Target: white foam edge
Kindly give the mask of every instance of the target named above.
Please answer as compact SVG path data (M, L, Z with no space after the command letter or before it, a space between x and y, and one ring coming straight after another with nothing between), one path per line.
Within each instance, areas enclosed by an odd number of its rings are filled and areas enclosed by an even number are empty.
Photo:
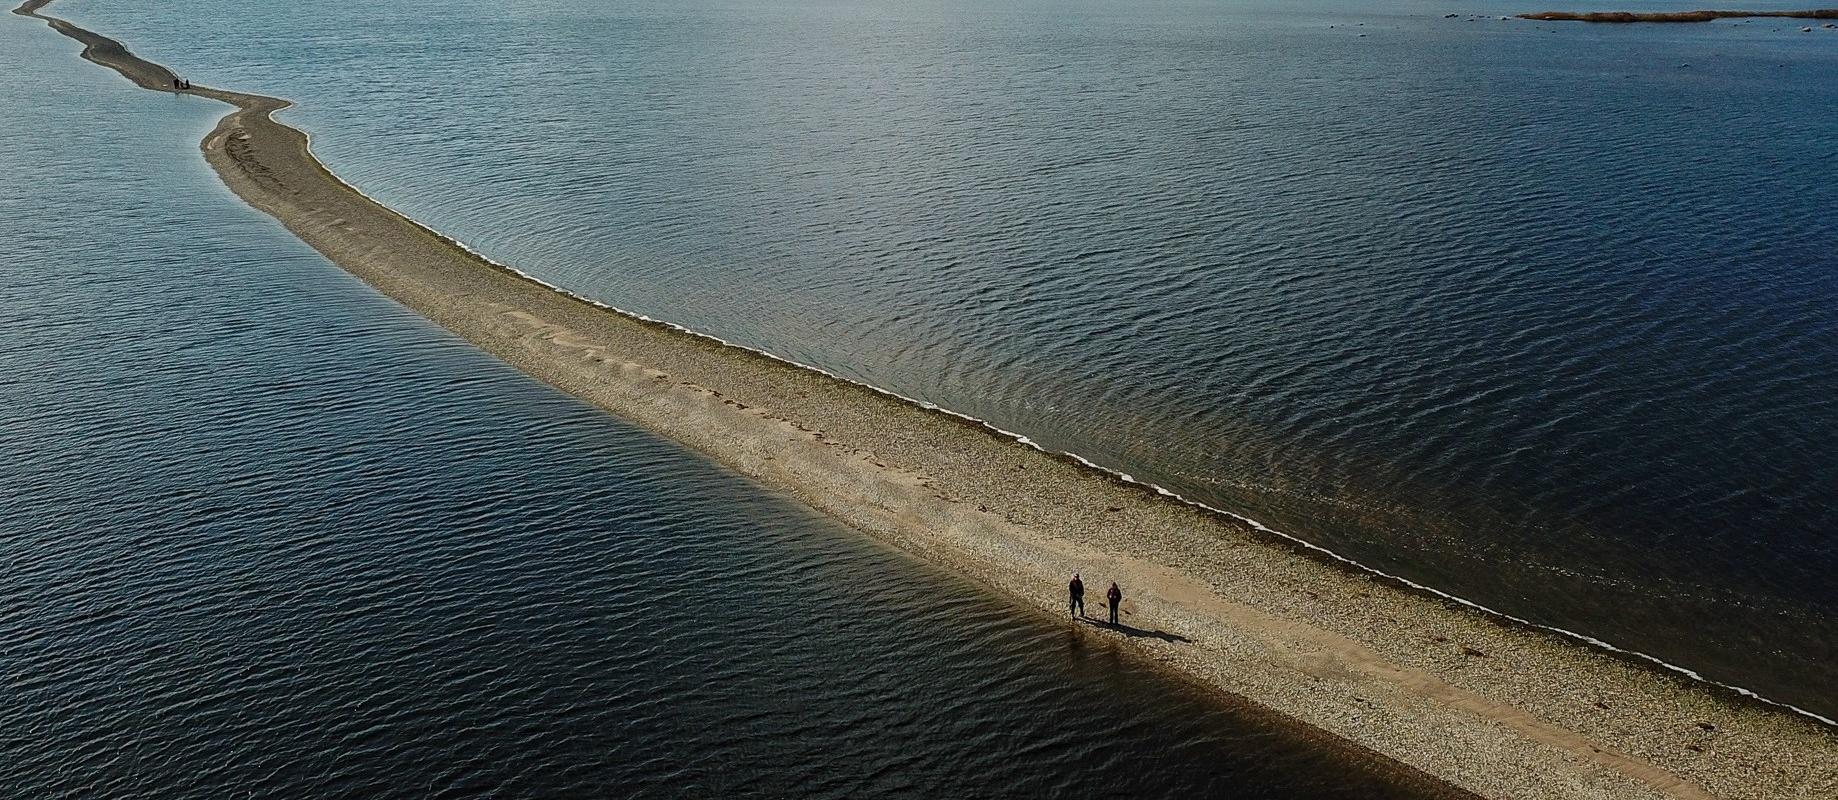
M1368 565L1301 538L1270 527L1249 516L1190 499L1164 487L1095 462L1076 452L1049 450L1022 433L1006 430L985 420L834 373L823 368L791 360L765 350L737 344L720 337L625 309L579 294L492 259L466 243L445 234L383 202L342 179L312 152L312 133L297 128L306 138L309 155L339 184L449 244L486 263L575 300L634 319L764 357L982 427L988 431L1051 456L1069 458L1090 469L1207 512L1233 519L1258 531L1279 538L1359 572L1375 576L1497 618L1564 637L1623 656L1632 657L1689 679L1731 692L1769 706L1787 710L1831 727L1838 727L1838 721L1786 702L1773 700L1747 688L1711 679L1692 669L1582 633L1529 620ZM288 108L298 107L291 100Z

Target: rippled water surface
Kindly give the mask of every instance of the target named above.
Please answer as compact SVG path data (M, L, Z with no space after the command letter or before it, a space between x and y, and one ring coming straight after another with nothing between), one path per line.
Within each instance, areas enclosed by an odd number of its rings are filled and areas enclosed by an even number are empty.
M1838 201L1838 32L1767 20L1667 26L1598 26L1499 20L1499 3L1361 2L674 2L429 0L326 4L74 1L63 8L195 78L300 99L292 115L341 176L491 255L578 291L960 410L1321 543L1362 561L1538 621L1584 632L1838 716L1838 406L1838 250L1829 223Z
M535 383L369 291L221 189L195 148L222 106L141 91L76 57L74 44L35 23L0 16L0 220L0 582L0 797L522 797L939 796L1411 796L1374 773L1142 670L1113 651L892 552L685 452Z

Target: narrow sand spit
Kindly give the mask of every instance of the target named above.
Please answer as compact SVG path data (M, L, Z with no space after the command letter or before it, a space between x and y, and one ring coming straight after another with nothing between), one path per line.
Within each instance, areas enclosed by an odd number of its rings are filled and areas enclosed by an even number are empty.
M377 290L541 380L688 446L909 552L959 571L1051 614L1063 614L1064 578L1078 569L1098 591L1112 579L1127 588L1123 630L1078 623L1072 629L1114 642L1220 693L1360 748L1366 758L1410 780L1494 798L1838 798L1838 728L1540 630L1510 623L1379 577L1344 568L1251 527L994 434L982 426L791 364L597 306L511 272L368 199L336 178L310 154L305 134L270 118L286 100L198 87L189 92L234 106L202 143L205 157L234 192ZM150 89L171 91L172 72L133 56L117 42L37 12L50 0L33 0L16 9L85 44L84 56Z

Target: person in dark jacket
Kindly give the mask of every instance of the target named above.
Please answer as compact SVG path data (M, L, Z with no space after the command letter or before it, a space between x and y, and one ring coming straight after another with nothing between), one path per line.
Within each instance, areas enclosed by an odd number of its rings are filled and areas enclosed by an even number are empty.
M1069 593L1070 599L1069 608L1070 612L1082 618L1085 614L1083 600L1084 586L1079 575L1075 573L1069 584Z
M1116 583L1112 582L1106 595L1109 606L1109 616L1110 624L1114 626L1118 625L1119 621L1119 612L1122 595L1120 589Z

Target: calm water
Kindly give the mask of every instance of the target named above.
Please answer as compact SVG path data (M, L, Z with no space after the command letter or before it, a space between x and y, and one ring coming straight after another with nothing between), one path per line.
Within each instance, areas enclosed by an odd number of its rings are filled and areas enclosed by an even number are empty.
M75 57L75 46L40 25L0 16L0 175L0 265L0 582L0 797L290 797L888 795L1350 797L1411 795L1308 744L1222 709L1065 630L882 548L797 505L539 385L375 295L221 189L195 148L222 107L143 92Z
M1445 12L1514 10L1475 2L882 2L831 3L383 0L358 6L190 0L159 5L80 0L64 8L197 79L290 96L326 161L368 191L500 259L588 294L963 411L1279 527L1374 565L1535 620L1586 632L1838 717L1838 650L1838 247L1828 223L1838 200L1838 33L1771 22L1609 27L1443 18Z

